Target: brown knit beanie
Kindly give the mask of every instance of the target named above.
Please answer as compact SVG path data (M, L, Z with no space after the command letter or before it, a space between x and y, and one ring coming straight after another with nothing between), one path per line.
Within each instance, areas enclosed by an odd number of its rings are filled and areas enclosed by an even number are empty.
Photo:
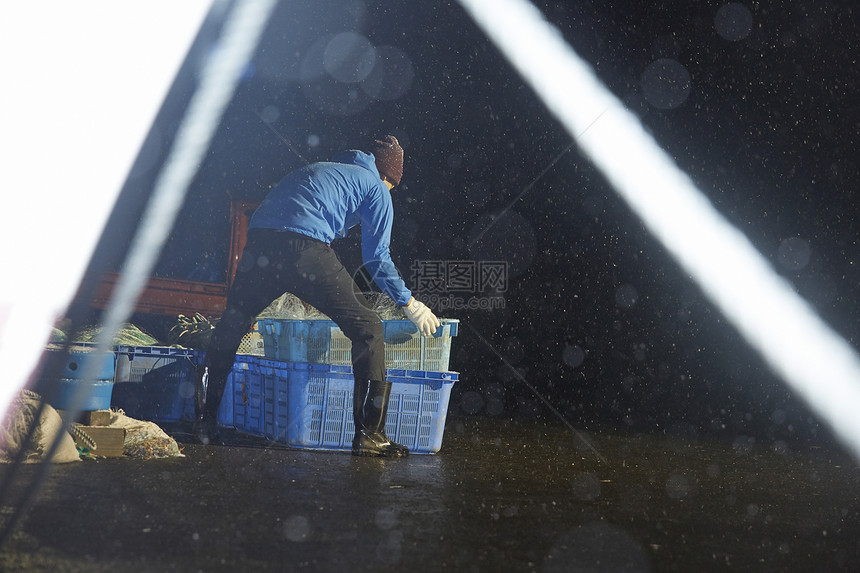
M384 176L397 186L402 178L404 154L403 150L396 138L392 135L386 135L381 140L377 139L372 142L370 146L370 152L374 155L377 168L380 174Z

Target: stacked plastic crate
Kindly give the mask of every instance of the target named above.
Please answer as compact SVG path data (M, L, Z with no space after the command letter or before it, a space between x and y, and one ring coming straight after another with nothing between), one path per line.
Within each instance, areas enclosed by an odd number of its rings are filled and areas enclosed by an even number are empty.
M264 341L264 356L237 354L219 411L218 424L274 440L296 448L322 450L349 450L354 432L353 415L353 380L351 360L351 343L332 320L312 320L264 319L257 324ZM432 337L422 337L408 320L384 320L383 324L387 377L393 384L385 430L390 438L409 447L413 453L436 453L441 447L451 390L459 374L448 370L452 339L458 334L459 321L443 318L442 325ZM206 356L203 352L183 348L165 347L117 346L115 383L110 405L124 409L131 417L162 423L194 420L195 372Z
M110 402L112 407L123 409L127 415L139 419L161 423L193 420L195 415L195 396L196 368L204 363L205 353L201 351L182 347L118 345L113 348L116 360L115 384ZM234 427L233 398L231 388L256 375L261 366L257 357L263 357L262 337L256 325L254 330L242 339L219 411L218 421L221 426ZM253 433L262 435L261 430Z
M354 432L353 415L353 379L351 363L351 343L333 321L264 319L260 323L266 359L259 362L264 373L251 382L251 394L263 396L258 403L250 397L245 401L238 386L234 386L234 418L238 429L267 437L297 448L323 450L349 450ZM449 371L451 343L458 330L458 320L442 319L442 325L433 337L422 337L409 320L383 320L387 377L393 384L385 430L390 438L409 447L413 453L436 453L441 446L451 389L459 374ZM253 420L262 419L261 430ZM241 420L249 420L247 426L242 425Z
M120 345L113 348L116 358L115 383L110 401L113 408L121 408L129 417L159 423L168 423L193 420L195 413L195 387L197 366L202 365L206 354L197 350L177 347ZM256 368L257 356L237 355L227 387L231 389L234 383L238 384L246 377L249 370ZM232 390L221 403L217 420L220 425L230 427L234 425Z

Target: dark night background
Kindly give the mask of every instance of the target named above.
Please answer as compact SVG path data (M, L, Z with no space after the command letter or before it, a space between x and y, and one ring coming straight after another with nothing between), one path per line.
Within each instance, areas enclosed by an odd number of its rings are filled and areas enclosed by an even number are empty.
M779 448L829 441L829 434L737 335L581 155L563 130L455 2L314 1L281 3L225 117L156 273L162 276L217 282L225 280L229 198L260 199L287 171L383 133L395 133L407 151L403 184L396 191L392 256L409 284L412 261L508 261L509 282L504 293L475 293L474 297L504 295L504 309L441 312L462 322L450 363L460 374L449 415L560 420L538 397L542 396L574 427L657 431ZM860 84L855 13L848 1L720 2L608 2L537 2L544 14L709 197L838 332L856 346L860 323L855 303L859 279L855 198L860 178L855 158L860 124L855 89ZM164 111L129 184L144 189L180 115ZM359 265L357 231L337 247L349 267ZM173 93L180 101L194 80L181 76ZM332 65L335 48L348 40L354 49ZM203 37L186 70L212 46ZM376 48L376 68L367 57L370 45Z

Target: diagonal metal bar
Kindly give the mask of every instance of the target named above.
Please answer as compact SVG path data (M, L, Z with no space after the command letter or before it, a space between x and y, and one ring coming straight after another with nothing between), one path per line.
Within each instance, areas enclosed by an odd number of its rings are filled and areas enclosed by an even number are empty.
M765 361L827 423L839 440L860 459L860 358L853 347L823 321L740 232L720 215L692 181L657 144L633 114L603 85L591 69L565 41L560 31L547 22L537 8L526 0L458 0L522 76L571 135L579 132L603 109L601 122L579 141L581 148L647 227Z
M261 114L255 111L255 115L268 127L270 131L284 143L292 153L293 153L306 164L309 164L309 161L307 160L295 149L290 140L289 140L284 136L273 126L271 122L266 121L261 115Z
M508 367L517 379L532 391L535 395L554 415L558 417L567 428L589 449L590 449L601 462L608 463L608 460L602 455L585 435L584 433L576 429L551 402L538 391L536 387L532 384L508 362L500 352L484 337L473 327L467 323L469 328L487 348L489 348L499 359L503 363Z
M179 127L174 145L156 181L152 196L143 215L140 227L134 238L119 281L110 298L94 353L103 354L111 350L112 341L123 324L131 314L174 223L185 197L188 186L192 180L239 82L242 74L275 5L275 0L240 0L232 10L225 25L220 47L203 68L199 86ZM21 501L0 532L0 547L6 542L33 500L38 489L46 477L51 465L47 460L22 495ZM71 399L64 426L44 456L49 461L59 447L63 436L86 398L87 384L80 384ZM88 360L84 364L81 380L95 380L99 361Z
M473 245L479 241L505 214L509 212L518 201L529 191L557 164L559 160L573 148L577 142L600 118L606 110L604 110L588 125L584 128L582 132L563 150L527 185L523 189L518 195L503 208L475 238L470 241L469 245Z

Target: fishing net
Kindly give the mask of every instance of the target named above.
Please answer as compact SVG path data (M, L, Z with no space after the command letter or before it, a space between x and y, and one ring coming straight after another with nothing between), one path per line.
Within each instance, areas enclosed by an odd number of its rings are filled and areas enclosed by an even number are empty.
M131 324L125 324L118 331L113 341L113 345L144 346L156 346L160 344L159 340L136 326ZM93 343L95 342L102 329L99 327L89 326L84 328L74 336L74 342Z
M381 320L395 320L404 319L405 315L402 309L389 297L381 293L364 293L367 299L370 304L370 308L375 311Z
M265 309L257 318L262 319L266 318L304 320L330 320L327 316L314 307L290 293L285 293ZM364 295L368 302L371 309L379 315L380 319L403 319L405 315L392 299L385 294L365 291Z
M270 318L283 319L307 320L314 319L328 319L325 315L309 304L304 302L294 295L290 293L286 293L271 303L263 312L258 315L258 319Z
M23 390L10 405L9 413L0 425L0 463L10 463L23 450L25 464L45 461L49 448L62 430L63 422L59 413L51 405L45 405L31 438L27 441L27 433L34 422L41 398L34 392ZM124 456L141 459L184 457L176 441L153 422L137 420L129 417L121 410L111 410L109 427L125 428L123 448ZM59 446L50 461L54 463L63 463L81 460L81 454L71 434L65 431L60 437ZM90 442L90 449L97 452L86 433L86 427L73 425L71 429L83 442ZM87 457L98 457L88 453Z
M137 420L128 416L121 410L111 410L110 426L125 428L126 432L123 452L125 456L140 459L148 459L178 457L184 457L175 439L168 435L156 424L152 422Z
M0 462L9 463L23 450L25 464L45 461L50 447L62 430L63 422L58 412L52 407L46 404L38 420L31 438L27 440L27 433L36 420L36 416L40 401L39 394L24 390L15 398L10 406L8 414L0 426ZM65 463L81 460L74 441L68 433L64 432L60 437L60 443L50 461L56 463Z

